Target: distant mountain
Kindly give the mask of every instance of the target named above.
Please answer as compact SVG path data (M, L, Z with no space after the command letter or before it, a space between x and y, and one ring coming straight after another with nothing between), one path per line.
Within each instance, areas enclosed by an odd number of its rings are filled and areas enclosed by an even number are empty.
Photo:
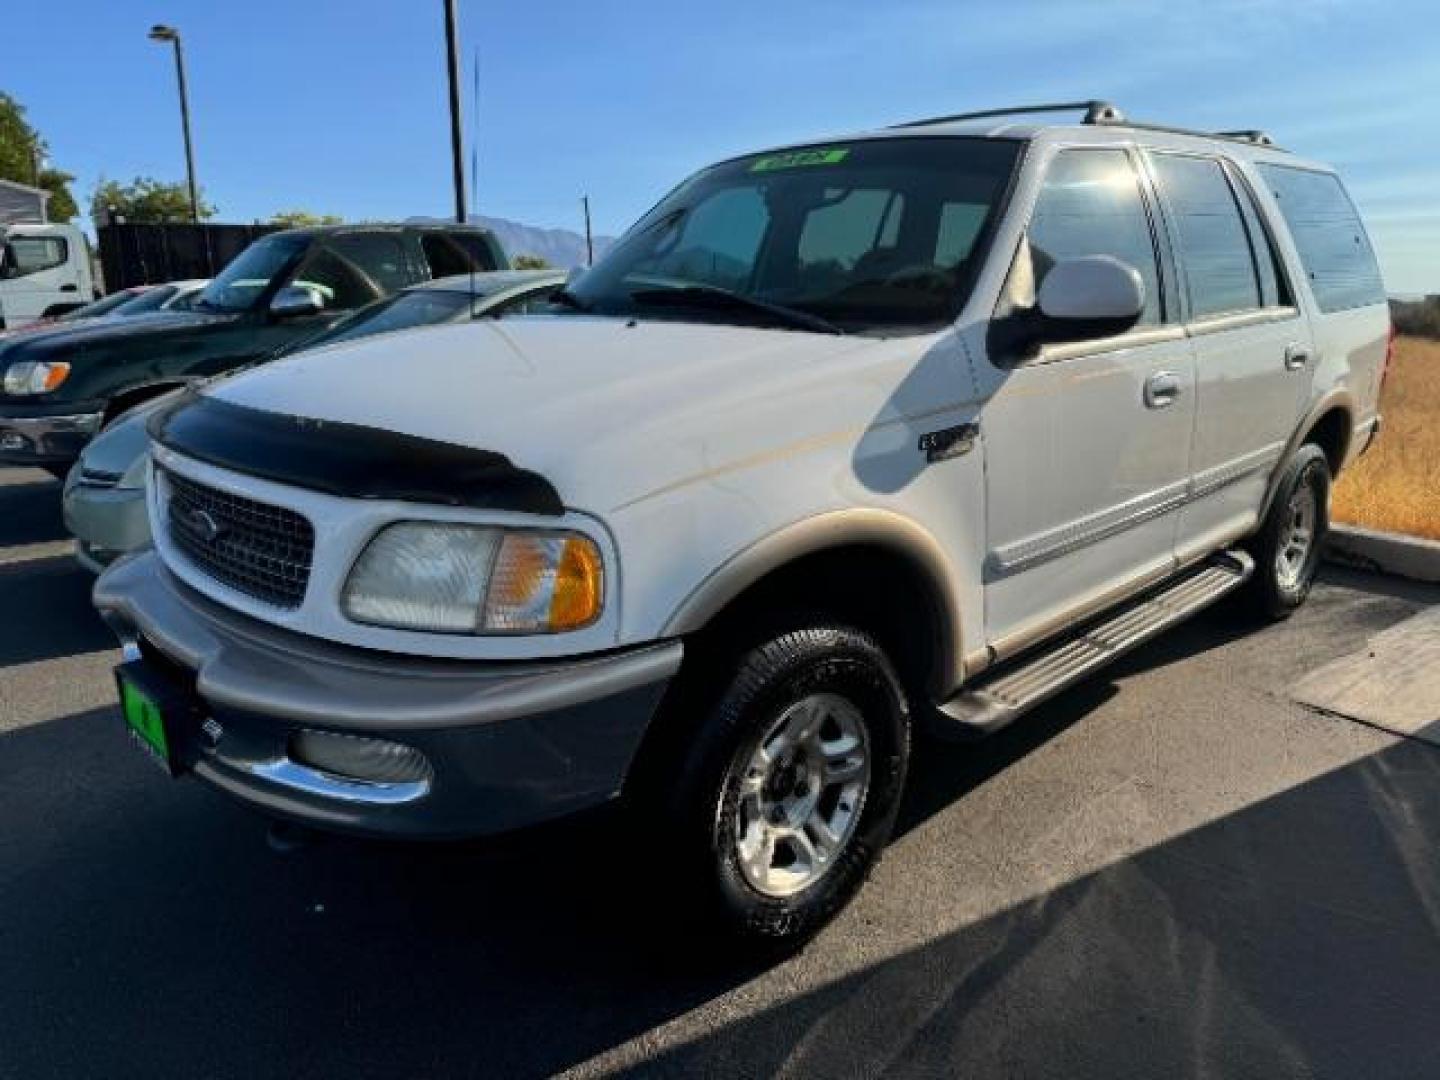
M489 228L493 231L512 260L518 255L527 254L544 259L553 267L564 269L586 265L586 246L583 234L565 229L547 229L530 226L505 219L471 214L471 221ZM594 252L596 259L615 242L615 237L594 236Z

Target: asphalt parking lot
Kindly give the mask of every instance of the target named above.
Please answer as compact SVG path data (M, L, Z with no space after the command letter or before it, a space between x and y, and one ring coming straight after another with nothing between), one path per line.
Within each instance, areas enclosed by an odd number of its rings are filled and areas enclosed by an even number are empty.
M280 855L266 845L264 823L193 782L170 783L129 746L110 703L113 643L88 606L89 579L68 560L54 481L14 469L0 478L0 1077L188 1077L604 1074L631 1069L661 1075L1440 1076L1440 749L1295 704L1286 690L1300 677L1440 599L1440 591L1334 569L1291 622L1253 632L1226 610L1203 615L982 746L924 746L895 843L857 903L801 955L769 968L702 959L666 917L666 853L601 821L497 844L412 848L329 842Z

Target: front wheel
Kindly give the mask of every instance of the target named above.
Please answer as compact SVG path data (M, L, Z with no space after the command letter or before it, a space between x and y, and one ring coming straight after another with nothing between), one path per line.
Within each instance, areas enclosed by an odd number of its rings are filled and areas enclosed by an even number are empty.
M909 719L904 692L888 658L873 637L850 627L821 623L784 632L743 653L731 669L681 761L670 794L671 816L701 907L727 932L754 945L784 947L801 944L841 910L862 883L890 836L899 806L909 756Z
M1285 618L1305 601L1317 575L1329 520L1330 471L1328 461L1320 447L1306 443L1291 460L1277 488L1275 498L1260 529L1249 546L1256 563L1251 596L1261 614L1273 619Z

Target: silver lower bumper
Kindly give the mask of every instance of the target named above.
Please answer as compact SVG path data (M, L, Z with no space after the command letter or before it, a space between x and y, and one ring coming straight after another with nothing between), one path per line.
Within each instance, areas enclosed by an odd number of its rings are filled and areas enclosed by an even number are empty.
M196 740L195 775L262 810L318 827L377 835L444 837L501 832L603 803L618 794L656 708L682 657L681 643L669 641L596 657L531 663L472 663L393 656L317 641L240 616L199 596L172 577L152 551L116 562L97 582L94 601L134 658L152 656L191 685L210 721ZM310 769L288 753L293 738L305 730L391 741L421 752L434 771L424 787L400 791Z

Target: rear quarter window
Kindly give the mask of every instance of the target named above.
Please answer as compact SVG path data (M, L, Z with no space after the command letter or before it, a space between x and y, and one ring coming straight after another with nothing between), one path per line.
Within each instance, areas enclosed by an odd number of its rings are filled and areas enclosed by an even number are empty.
M1336 175L1287 166L1261 164L1256 167L1276 200L1296 247L1320 311L1328 313L1386 302L1385 292L1377 261L1356 209Z

